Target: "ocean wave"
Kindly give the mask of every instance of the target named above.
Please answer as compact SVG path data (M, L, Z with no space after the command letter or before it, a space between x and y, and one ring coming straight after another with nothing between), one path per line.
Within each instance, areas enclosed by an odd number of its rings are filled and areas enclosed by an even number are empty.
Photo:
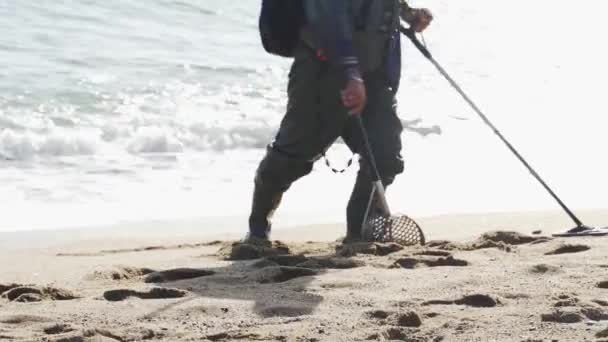
M102 121L102 126L84 128L78 125L58 124L54 121L45 129L27 129L22 125L9 121L8 128L0 129L0 158L7 160L27 160L37 156L52 157L124 153L133 155L155 153L179 153L213 151L218 152L239 149L264 149L270 141L279 127L262 119L246 119L227 121L212 121L188 122L179 118L153 118L148 116L143 120L132 120L125 122ZM436 125L425 125L421 119L415 120L402 120L404 128L408 134L416 134L424 137L443 134L441 127Z
M95 154L98 149L98 142L93 138L80 134L73 134L58 133L47 135L42 135L29 132L17 132L10 129L5 129L0 132L0 158L8 160L25 160L30 159L36 156L61 156L90 155Z
M175 123L158 126L156 121L150 121L148 125L138 126L112 125L107 123L101 128L89 128L85 134L77 127L65 127L51 128L46 131L39 131L5 128L0 131L0 159L9 160L27 160L37 157L52 157L97 155L121 153L135 155L153 153L185 153L189 151L199 152L204 151L214 151L218 152L236 149L251 149L264 148L269 142L276 128L263 122L248 121L228 127L216 124L204 123L194 123L187 125L179 125Z
M184 148L184 144L175 137L172 133L165 129L158 127L145 127L138 130L135 135L127 145L127 150L131 153L135 154L142 153L172 153L183 152Z

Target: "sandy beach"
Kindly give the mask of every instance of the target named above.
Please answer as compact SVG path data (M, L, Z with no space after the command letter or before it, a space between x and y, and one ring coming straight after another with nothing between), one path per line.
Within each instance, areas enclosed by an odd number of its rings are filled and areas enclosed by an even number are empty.
M430 241L425 247L405 247L389 244L367 244L343 246L336 242L343 233L342 225L330 224L276 230L274 249L256 249L232 244L242 234L230 233L213 236L179 234L168 227L119 235L70 231L40 232L40 236L54 236L53 243L28 245L22 235L17 245L15 235L1 234L5 247L0 252L0 340L17 341L418 341L608 341L608 237L555 239L547 237L570 226L566 216L559 212L440 216L419 219ZM581 212L582 218L590 224L608 224L608 210Z

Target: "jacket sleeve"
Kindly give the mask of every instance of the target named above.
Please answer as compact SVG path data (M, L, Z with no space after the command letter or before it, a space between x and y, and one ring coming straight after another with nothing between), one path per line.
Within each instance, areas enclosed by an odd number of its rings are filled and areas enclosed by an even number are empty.
M305 0L307 11L308 23L312 30L315 40L323 50L331 63L343 68L346 78L360 78L359 64L353 44L353 25L352 0Z

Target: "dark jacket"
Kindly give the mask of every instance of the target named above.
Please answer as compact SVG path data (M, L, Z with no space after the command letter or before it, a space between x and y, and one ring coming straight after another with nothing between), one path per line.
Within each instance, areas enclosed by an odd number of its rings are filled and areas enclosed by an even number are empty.
M332 64L342 67L348 77L353 71L362 72L370 71L383 65L388 53L399 53L398 49L390 50L390 41L399 26L399 0L304 0L307 23L303 35L303 39L314 48L322 50Z

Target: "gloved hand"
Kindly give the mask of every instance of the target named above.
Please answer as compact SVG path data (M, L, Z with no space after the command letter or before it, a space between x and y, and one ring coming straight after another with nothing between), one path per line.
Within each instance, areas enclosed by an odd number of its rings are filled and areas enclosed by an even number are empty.
M367 100L366 90L364 82L362 78L358 72L347 78L345 88L341 92L341 96L344 106L348 109L350 114L354 115L361 114L365 107Z
M401 1L401 11L400 15L402 19L406 22L417 32L422 32L429 26L433 19L433 16L430 10L425 8L411 8L405 1Z

